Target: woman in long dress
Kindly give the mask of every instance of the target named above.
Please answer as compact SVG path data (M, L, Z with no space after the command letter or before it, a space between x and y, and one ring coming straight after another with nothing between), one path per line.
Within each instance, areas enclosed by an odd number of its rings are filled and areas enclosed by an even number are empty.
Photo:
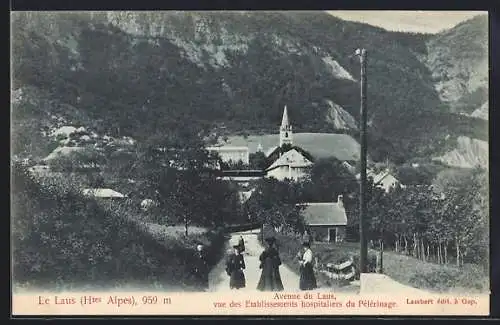
M312 243L312 236L309 230L305 230L304 234L303 235L303 241L306 242Z
M239 245L239 249L240 253L246 252L245 251L245 242L242 236L240 236L238 244Z
M246 280L243 271L246 267L243 255L241 255L238 244L233 245L234 250L228 257L226 263L226 272L230 278L229 284L231 289L238 289L246 287Z
M314 266L313 264L314 258L312 250L311 250L309 241L304 241L303 243L304 251L299 261L300 265L300 279L299 286L300 290L312 290L317 288L317 284L316 279L314 272Z
M259 282L258 281L257 289L261 291L283 291L284 289L281 278L279 270L279 266L281 265L281 260L279 256L279 253L276 247L275 238L267 238L265 241L267 242L268 246L261 254L259 258L260 262L260 267L262 271Z
M205 291L209 288L208 273L208 266L207 257L204 250L204 246L201 244L197 245L197 250L195 254L193 272L196 280L197 286L200 291Z

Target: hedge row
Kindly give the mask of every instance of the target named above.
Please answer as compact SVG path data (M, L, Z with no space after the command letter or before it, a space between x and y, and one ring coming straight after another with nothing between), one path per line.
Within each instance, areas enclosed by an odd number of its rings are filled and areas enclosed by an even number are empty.
M70 184L64 183L39 185L21 166L14 165L12 178L13 192L12 202L13 210L13 273L14 287L35 288L48 288L52 290L66 290L71 289L133 287L188 291L193 287L193 279L189 272L192 264L192 256L197 242L203 242L207 245L211 264L215 264L225 240L223 230L213 230L202 234L192 235L182 240L168 240L160 241L154 238L135 222L130 208L123 204L102 204L94 199L84 197Z

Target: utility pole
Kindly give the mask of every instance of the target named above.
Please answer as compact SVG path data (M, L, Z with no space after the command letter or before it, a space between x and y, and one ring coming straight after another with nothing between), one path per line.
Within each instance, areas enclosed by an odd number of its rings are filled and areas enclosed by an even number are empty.
M366 132L367 124L366 93L367 84L366 83L366 63L367 53L365 49L357 49L355 54L360 57L361 69L361 93L360 116L361 120L360 131L360 169L360 217L359 225L360 239L360 273L367 273L367 246L366 229L367 209L366 186L367 148L367 136Z

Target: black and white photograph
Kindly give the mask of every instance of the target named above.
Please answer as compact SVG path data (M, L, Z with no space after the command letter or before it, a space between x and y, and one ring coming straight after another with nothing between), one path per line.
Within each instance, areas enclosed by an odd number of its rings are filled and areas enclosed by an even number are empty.
M11 12L11 254L13 294L40 292L142 291L168 293L272 293L375 295L402 294L486 295L490 294L488 134L489 101L488 12L481 11L16 11Z

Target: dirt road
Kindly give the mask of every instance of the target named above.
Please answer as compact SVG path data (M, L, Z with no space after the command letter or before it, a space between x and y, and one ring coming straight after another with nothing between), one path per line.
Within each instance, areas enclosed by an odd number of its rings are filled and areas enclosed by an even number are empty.
M238 239L241 234L245 241L245 251L244 255L246 267L245 273L246 281L246 288L240 289L240 291L258 291L256 289L261 273L259 257L264 248L258 240L259 230L249 231L233 233L231 239ZM225 271L225 259L222 259L209 275L209 291L214 292L230 291L229 284L229 278ZM280 272L285 291L299 291L299 276L286 266L283 263L280 267ZM229 243L227 243L226 249L230 250Z

